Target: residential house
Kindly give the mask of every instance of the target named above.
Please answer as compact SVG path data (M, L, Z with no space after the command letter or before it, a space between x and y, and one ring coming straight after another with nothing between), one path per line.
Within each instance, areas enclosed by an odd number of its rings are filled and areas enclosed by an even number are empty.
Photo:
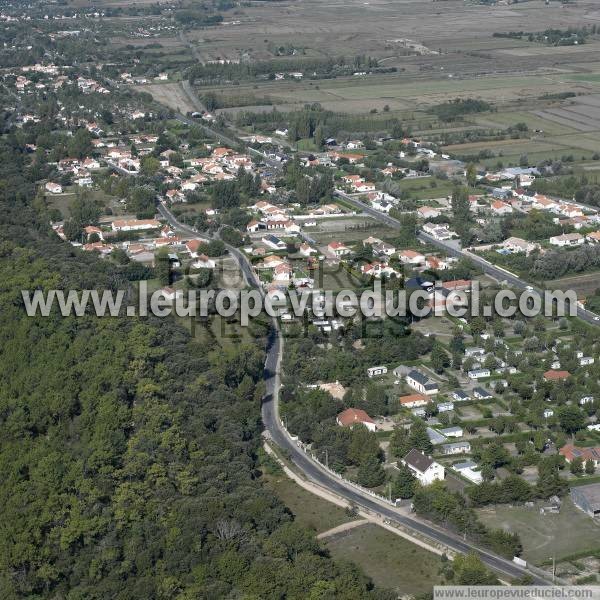
M459 438L463 436L463 430L461 427L457 426L452 426L454 427L443 428L445 429L440 429L439 432L446 437L448 437Z
M369 378L372 378L376 376L383 375L387 373L387 367L385 366L374 366L376 367L371 367L367 369L367 374Z
M468 401L471 399L469 395L465 391L461 390L457 390L451 393L454 400L459 402L464 401Z
M318 253L316 249L312 248L309 244L305 243L302 243L299 247L298 253L305 257L309 257L313 254L317 254Z
M286 243L281 240L275 236L270 234L263 237L262 240L263 243L270 248L278 250L282 250L286 248Z
M407 466L422 485L428 485L437 480L443 480L445 474L444 467L432 459L432 458L413 448L408 453L401 461Z
M435 208L428 206L422 206L417 209L418 216L426 220L439 217L441 215L441 211Z
M399 402L402 407L410 408L421 407L427 405L429 401L428 397L422 394L412 394L401 396L399 398Z
M427 395L433 395L438 393L439 388L437 383L416 369L412 369L406 376L406 381L409 386L421 393Z
M426 427L426 432L429 438L430 442L434 445L439 445L447 442L447 438L443 435L430 427Z
M209 258L206 254L201 254L197 256L196 261L192 264L192 268L201 269L199 268L210 269L214 269L216 265L215 261Z
M165 300L169 301L173 301L177 298L183 297L183 290L179 289L178 291L171 287L163 287L160 291Z
M333 241L328 244L327 248L331 253L337 257L342 257L351 254L352 250L342 243L337 241Z
M475 380L483 378L490 377L491 373L489 369L485 368L478 368L480 369L474 369L470 370L467 374L469 378Z
M589 460L591 460L596 468L600 465L600 447L578 447L572 444L567 444L559 449L559 453L565 458L566 462L571 463L576 458L580 458L584 463Z
M349 408L338 414L336 421L339 426L348 427L352 427L358 424L365 426L370 431L376 431L376 425L372 418L362 409Z
M532 208L540 210L555 210L559 207L559 203L554 201L543 195L537 194L532 198Z
M563 247L577 246L584 243L585 239L580 233L569 233L555 236L549 238L549 243L556 246Z
M459 442L455 442L444 444L441 446L440 450L442 454L449 455L470 453L471 449L471 444L467 441L461 441Z
M388 243L384 242L380 242L372 245L372 247L375 254L379 256L392 256L395 252L395 247Z
M528 255L533 251L540 247L539 245L533 242L530 242L520 238L516 237L509 237L501 244L505 249L509 250L514 253L518 253L523 252Z
M485 349L480 347L467 347L464 351L466 359L467 358L469 358L479 356L483 356L485 353Z
M569 372L565 370L558 370L550 369L543 374L543 378L547 381L558 381L566 379L570 376Z
M57 183L53 182L47 182L45 186L45 189L49 192L55 194L60 194L64 191L61 185Z
M93 226L87 226L83 229L88 239L93 234L97 235L99 239L103 241L104 239L103 233L101 229L99 227Z
M471 280L458 279L458 280L443 281L442 288L446 289L446 290L458 292L459 291L463 291L467 292L471 290L472 283Z
M491 202L491 210L494 214L499 215L504 215L509 214L513 212L513 208L508 204L499 200Z
M478 485L483 482L483 478L480 471L476 470L477 464L472 461L464 461L466 462L459 463L452 465L452 469L473 483Z
M425 260L425 256L422 254L413 250L407 249L409 250L404 250L399 253L400 260L403 264L414 265L421 265Z
M289 282L292 277L292 268L290 264L285 262L278 265L274 268L274 275L273 277L274 281L283 282L281 281Z
M422 225L423 232L434 238L441 241L450 239L456 235L456 233L450 230L448 224L437 224L429 222Z
M481 400L485 400L493 398L493 396L489 391L482 387L477 387L473 389L473 394L475 398Z
M143 220L133 219L127 220L114 220L111 225L113 231L140 231L144 230L157 229L161 226L160 222L154 219L145 219Z

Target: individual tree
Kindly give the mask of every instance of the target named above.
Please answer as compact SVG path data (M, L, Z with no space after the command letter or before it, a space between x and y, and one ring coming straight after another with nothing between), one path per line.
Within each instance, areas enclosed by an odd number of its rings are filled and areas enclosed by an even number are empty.
M149 155L142 157L140 164L140 171L142 175L147 176L154 176L160 169L160 161L156 157Z
M564 405L559 408L558 413L558 418L561 428L567 433L572 435L585 426L586 418L583 412L576 405Z
M380 462L373 456L368 456L360 463L357 473L357 480L359 484L369 488L377 487L385 481L385 472Z
M213 208L221 209L224 208L232 208L240 205L240 196L238 187L235 181L217 181L212 186L210 190Z
M432 367L437 373L442 373L450 364L450 360L448 355L441 343L436 340L433 345L431 352L430 358Z
M397 426L393 431L390 437L389 446L390 453L397 458L402 458L409 452L412 446L409 437L409 432L402 426Z
M593 475L595 472L595 465L593 460L592 459L588 459L585 463L585 471L586 475Z
M324 136L323 129L321 125L320 125L315 128L314 136L314 140L315 146L319 149L321 149L323 145L324 141Z
M538 479L536 485L536 492L539 497L543 498L547 498L554 495L563 495L568 488L568 483L559 476L559 465L558 460L553 456L548 457L542 457L538 463Z
M392 498L400 498L404 499L411 498L414 494L417 481L415 477L407 466L399 462L398 467L398 473L392 484Z
M155 190L149 186L136 186L131 191L127 203L128 210L136 215L137 218L152 218L154 215L156 210L155 203Z
M73 241L81 241L83 234L81 224L73 219L69 219L64 222L63 228L63 232L68 240Z
M160 248L156 254L155 259L155 272L160 284L164 286L172 284L172 273L170 260L168 255L169 253L167 248Z
M69 156L81 159L92 153L92 145L91 143L92 137L89 131L84 128L79 128L69 140L67 145Z
M478 555L473 552L468 554L459 554L454 558L453 565L454 575L453 582L457 585L494 585L498 583L497 578L492 573L488 571Z
M296 185L296 198L298 202L302 205L306 205L310 203L311 195L311 185L310 180L306 177L302 177L297 180Z
M477 180L477 171L475 163L469 163L466 168L466 178L467 182L470 187L475 187Z
M409 440L411 448L415 448L426 454L431 453L433 447L431 442L427 433L427 427L424 421L418 419L413 422L410 431Z
M74 221L83 227L97 222L101 212L100 208L94 200L84 193L79 193L71 204L69 208L70 213Z
M574 457L572 461L570 463L570 472L574 475L578 476L583 474L583 459L580 457Z
M470 242L471 232L470 234L471 220L470 205L468 197L468 190L463 187L456 187L452 195L451 203L453 218L453 225L463 244Z

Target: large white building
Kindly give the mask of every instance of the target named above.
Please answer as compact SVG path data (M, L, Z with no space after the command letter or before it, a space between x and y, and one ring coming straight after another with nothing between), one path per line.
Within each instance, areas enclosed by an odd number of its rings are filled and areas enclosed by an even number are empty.
M430 395L437 394L439 390L438 384L416 369L412 369L406 376L406 382L410 387L423 394Z

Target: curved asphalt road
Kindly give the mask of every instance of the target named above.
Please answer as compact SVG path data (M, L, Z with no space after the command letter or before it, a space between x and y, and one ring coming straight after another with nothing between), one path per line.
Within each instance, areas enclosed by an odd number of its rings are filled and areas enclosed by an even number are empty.
M278 402L280 383L280 366L282 350L282 339L277 321L273 318L273 324L268 341L264 375L266 391L262 406L262 420L271 440L289 453L289 457L305 476L349 502L412 530L459 553L465 553L476 551L487 566L504 575L514 579L530 574L536 584L547 585L548 581L535 575L512 562L492 553L477 547L454 534L424 521L406 516L396 509L348 485L324 469L300 449L283 428L279 417ZM246 257L236 248L226 245L228 250L236 260L248 285L263 291L257 277ZM211 237L199 233L193 228L180 223L164 204L158 203L158 209L161 215L174 227L190 235L206 239Z

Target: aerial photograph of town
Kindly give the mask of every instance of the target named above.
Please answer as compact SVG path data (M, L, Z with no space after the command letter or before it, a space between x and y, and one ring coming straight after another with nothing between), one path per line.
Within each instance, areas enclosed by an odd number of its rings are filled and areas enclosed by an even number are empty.
M0 0L0 600L600 600L600 0Z

